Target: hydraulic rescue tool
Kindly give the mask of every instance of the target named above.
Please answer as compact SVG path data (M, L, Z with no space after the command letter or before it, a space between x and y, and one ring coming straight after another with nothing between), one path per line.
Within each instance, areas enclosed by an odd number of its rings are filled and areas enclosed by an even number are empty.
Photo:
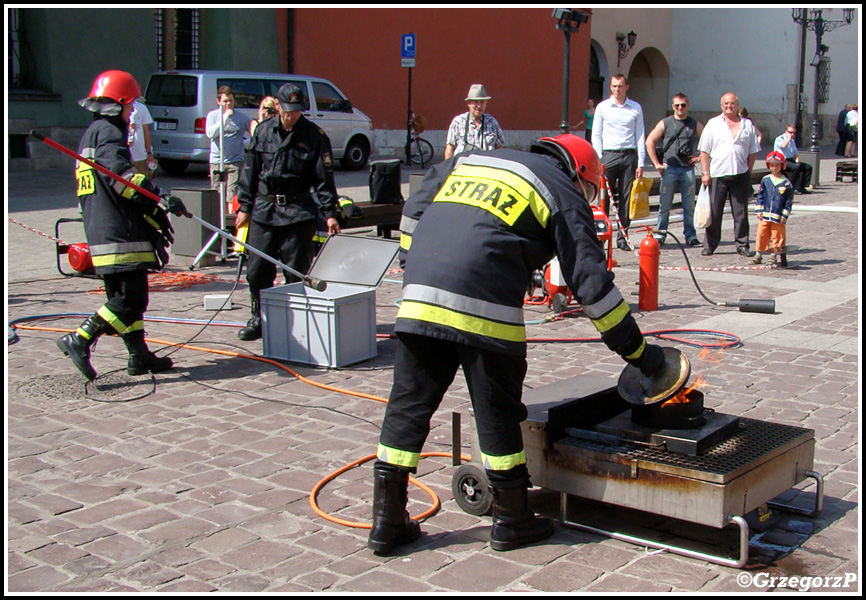
M326 281L303 274L233 236L227 232L188 212L186 216L202 226L231 241L246 248L250 252L300 278L306 286L318 291L324 291L327 287ZM134 189L155 202L160 203L162 198L92 161L87 159L66 147L34 131L30 131L30 135L37 139L79 161L90 166L98 171L123 184Z

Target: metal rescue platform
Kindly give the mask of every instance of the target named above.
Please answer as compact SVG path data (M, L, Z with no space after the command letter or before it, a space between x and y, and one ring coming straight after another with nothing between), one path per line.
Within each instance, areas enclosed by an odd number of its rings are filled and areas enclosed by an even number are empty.
M615 382L607 378L579 376L525 392L524 399L529 417L521 424L528 468L533 485L560 493L561 523L570 527L739 569L747 564L749 552L749 526L743 516L765 505L815 518L823 507L823 478L812 470L815 444L813 430L721 414L705 408L700 424L679 429L659 429L633 423L630 413L634 407L622 398ZM567 512L570 495L721 529L733 525L739 528L739 557L732 559L570 521ZM467 513L479 515L487 513L493 500L480 459L476 433L473 421L471 462L459 466L452 480L452 490L459 506ZM805 510L771 501L809 477L817 483L814 510ZM454 417L459 430L459 415Z

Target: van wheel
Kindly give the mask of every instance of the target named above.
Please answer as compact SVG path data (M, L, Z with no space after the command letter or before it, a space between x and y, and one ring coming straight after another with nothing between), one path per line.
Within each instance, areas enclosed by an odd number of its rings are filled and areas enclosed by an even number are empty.
M161 158L157 160L159 165L168 175L180 175L186 170L189 165L189 162L175 159L163 159Z
M363 138L354 138L349 143L346 148L344 155L341 161L342 166L348 170L358 170L364 167L368 160L370 153L369 143Z

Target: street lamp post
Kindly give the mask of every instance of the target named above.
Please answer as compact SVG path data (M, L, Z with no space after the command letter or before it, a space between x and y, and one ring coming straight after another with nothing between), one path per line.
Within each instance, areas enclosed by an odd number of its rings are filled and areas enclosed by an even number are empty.
M843 21L832 21L823 19L823 9L793 8L792 17L795 22L802 25L808 29L815 31L816 39L816 53L811 63L816 69L814 90L813 107L812 137L810 151L818 152L819 126L818 108L819 102L820 66L825 54L829 48L822 43L824 34L836 28L850 24L853 19L854 8L843 9Z
M564 50L563 75L562 110L562 118L560 128L562 133L568 133L569 129L568 113L569 93L570 65L570 37L572 33L576 33L582 23L586 23L590 16L581 11L569 9L553 9L553 16L557 21L556 28L563 31L565 39Z

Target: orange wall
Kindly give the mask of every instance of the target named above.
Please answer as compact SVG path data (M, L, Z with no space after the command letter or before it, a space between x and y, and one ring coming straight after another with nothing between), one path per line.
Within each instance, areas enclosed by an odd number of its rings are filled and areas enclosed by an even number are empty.
M428 119L428 129L446 129L455 115L466 110L464 99L472 83L482 83L492 98L487 109L506 130L558 130L561 120L564 34L556 29L551 8L492 9L426 8L331 9L301 8L294 10L294 73L326 77L340 87L358 108L370 116L376 129L405 129L408 99L408 70L400 66L401 35L408 32L416 34L416 68L412 69L412 109ZM582 116L587 92L590 21L571 37L569 121L574 125Z

